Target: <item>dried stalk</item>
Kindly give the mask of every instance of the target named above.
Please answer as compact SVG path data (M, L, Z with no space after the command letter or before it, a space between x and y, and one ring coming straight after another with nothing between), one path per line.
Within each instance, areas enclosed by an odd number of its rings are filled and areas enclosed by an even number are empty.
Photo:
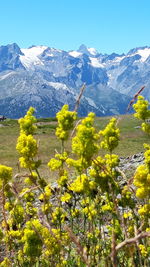
M75 105L74 111L77 112L80 102L81 98L83 94L83 92L86 86L85 83L84 83L80 90L80 92ZM81 121L80 119L76 124L71 134L71 138L72 138L78 125Z
M65 229L68 233L70 238L76 246L77 250L85 264L86 264L87 267L91 267L90 266L87 255L86 251L82 246L80 243L79 239L74 235L71 229L67 226L65 226Z
M111 257L113 267L117 267L117 258L116 243L116 235L113 229L112 237L112 241L111 250L112 248Z
M131 107L136 99L137 99L138 95L144 90L145 86L143 86L133 97L133 98L130 102L127 108L127 113Z
M127 178L124 172L117 166L116 168L115 166L116 171L118 171L126 182L127 180Z
M26 193L29 193L35 190L36 189L37 189L41 186L36 186L32 187L29 189L25 191L21 194L19 194L21 195L17 198L22 199L23 197Z
M149 237L150 237L150 231L148 232L143 232L139 234L132 238L128 239L126 239L122 242L116 246L115 247L115 243L114 236L112 236L112 251L110 255L112 261L113 267L117 267L117 252L124 247L124 246L129 245L133 243L137 244L137 241L144 238Z
M135 243L139 240L147 237L150 237L150 231L146 232L143 232L132 238L124 240L124 241L117 245L115 249L116 249L116 251L120 250L121 248L129 244Z
M84 83L80 90L80 93L76 102L74 111L77 111L80 103L81 98L83 94L83 92L86 86L85 83Z
M80 119L76 124L71 134L71 138L72 138L74 134L77 127L81 121Z

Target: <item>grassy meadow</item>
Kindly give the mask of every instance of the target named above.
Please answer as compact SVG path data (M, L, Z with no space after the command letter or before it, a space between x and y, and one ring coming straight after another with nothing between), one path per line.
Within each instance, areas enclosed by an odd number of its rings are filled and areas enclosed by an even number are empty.
M121 135L120 139L120 143L118 147L114 152L121 156L129 156L139 152L143 151L143 143L149 142L149 136L142 132L142 130L137 126L140 126L140 121L133 117L133 115L123 115L118 117L118 126L120 129ZM55 130L57 126L57 121L53 118L47 118L45 119L38 119L36 135L35 136L38 141L39 147L39 157L42 161L41 170L40 170L44 176L53 180L56 178L54 177L51 178L51 174L48 169L47 164L50 159L54 154L56 150L60 153L60 141L57 140L55 136ZM19 170L18 157L19 157L15 147L19 133L19 126L17 120L6 119L8 120L0 123L0 164L5 164L5 165L13 167L15 175ZM95 120L95 126L98 131L104 128L109 121L110 117L97 117ZM102 150L100 153L104 153ZM69 143L68 148L69 150Z

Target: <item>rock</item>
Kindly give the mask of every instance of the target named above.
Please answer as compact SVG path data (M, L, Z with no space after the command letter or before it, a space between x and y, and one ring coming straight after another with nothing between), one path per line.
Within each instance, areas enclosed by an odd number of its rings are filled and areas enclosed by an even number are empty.
M141 126L136 126L133 128L137 129L141 128Z
M131 156L125 157L120 157L120 161L119 168L126 174L124 175L131 176L133 175L135 171L138 166L144 163L144 156L143 152L141 152L136 154L135 154Z

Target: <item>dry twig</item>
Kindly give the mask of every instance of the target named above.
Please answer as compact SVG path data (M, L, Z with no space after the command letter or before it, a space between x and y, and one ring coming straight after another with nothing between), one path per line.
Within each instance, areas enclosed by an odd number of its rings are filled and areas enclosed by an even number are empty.
M76 246L77 250L85 264L86 264L87 267L90 267L90 263L89 265L87 254L86 251L82 246L80 243L79 239L75 236L71 229L67 226L65 226L65 229L68 233L70 238Z
M129 239L125 239L124 241L117 245L115 249L116 249L116 251L120 250L121 248L129 244L135 243L139 240L147 237L150 237L150 231L146 232L142 232L134 237Z
M85 83L84 83L80 90L80 93L76 102L74 111L77 111L80 103L81 98L83 94L83 92L86 86Z
M136 99L137 99L138 95L144 90L145 86L143 86L133 97L133 98L130 102L127 108L127 113L131 107Z

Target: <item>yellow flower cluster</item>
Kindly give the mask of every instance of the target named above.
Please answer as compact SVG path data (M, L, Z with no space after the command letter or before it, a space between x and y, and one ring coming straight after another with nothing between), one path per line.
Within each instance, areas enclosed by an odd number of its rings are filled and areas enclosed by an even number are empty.
M146 217L150 218L150 204L146 204L142 206L141 206L138 211L138 213L142 216L148 216Z
M54 212L52 214L52 222L56 222L54 223L59 222L63 223L66 217L66 213L64 212L63 208L59 207L56 207Z
M95 243L96 240L94 239L97 239L99 237L100 233L99 227L98 229L97 227L91 232L87 232L87 236L89 240L90 239L94 241ZM99 248L98 246L97 248Z
M95 216L97 215L97 211L95 207L95 204L93 203L89 205L88 205L84 208L82 210L83 213L87 216L90 221L92 221Z
M100 135L104 136L103 137L103 141L101 141L100 145L102 148L107 149L111 152L118 146L119 139L120 135L120 131L119 130L116 126L116 122L117 122L116 118L112 118L104 130L100 131Z
M92 178L93 177L95 182L100 186L103 191L107 191L109 190L108 185L109 182L112 182L112 179L116 178L118 174L116 170L115 169L116 165L117 167L119 163L119 158L117 155L113 154L106 154L103 158L100 156L97 157L92 163L92 168L88 171Z
M49 184L45 186L43 190L44 192L41 193L39 197L39 200L44 203L43 204L41 207L41 208L43 212L43 213L47 214L50 213L52 206L51 201L50 203L50 198L52 194L51 185Z
M8 183L8 181L10 181L12 177L12 168L10 167L8 167L4 165L0 165L0 187L1 187L3 183L4 185Z
M145 159L144 160L144 164L138 166L135 172L133 184L137 187L136 192L136 196L141 199L144 199L144 204L143 206L139 205L138 213L145 222L144 226L145 228L147 227L146 220L148 224L148 219L150 216L150 204L149 200L150 192L150 145L148 144L144 144L144 147L146 150L144 154ZM150 126L146 121L150 116L150 110L148 109L149 105L149 102L144 99L144 97L140 96L139 95L137 103L133 105L134 108L136 112L134 116L144 121L142 124L142 130L147 133L150 134ZM145 256L147 255L147 252L142 244L140 244L139 247L140 250L142 255Z
M136 170L134 177L134 184L137 188L136 195L137 197L142 199L148 197L149 197L150 193L150 175L149 170L146 165L140 165Z
M146 257L148 254L146 247L142 244L138 244L140 245L138 246L143 257Z
M105 158L106 162L106 165L108 170L112 170L114 168L119 165L119 156L114 154L109 155L111 154L106 154L104 158Z
M72 111L73 112L69 111L68 110L68 105L64 105L60 111L56 114L56 117L58 121L58 127L56 129L56 135L59 139L63 140L67 140L68 136L69 136L69 132L73 127L74 121L76 120L77 116L76 112Z
M14 239L20 239L21 238L22 232L19 230L10 230L9 232L9 236Z
M20 154L24 157L29 158L31 157L32 158L36 155L37 151L37 143L35 139L34 139L32 135L21 134L18 139L18 142L16 148Z
M63 152L62 154L58 154L60 153L55 154L55 158L53 158L49 161L48 165L51 170L54 171L58 169L63 166L63 163L67 160L68 156L67 152Z
M22 189L21 194L22 198L28 202L29 200L29 202L33 202L35 200L34 196L34 192L32 192L28 189L30 188L23 188L23 191Z
M89 113L87 117L81 121L81 123L77 126L76 131L77 129L76 135L73 139L72 137L72 152L78 155L80 160L77 165L78 168L80 164L84 165L81 167L86 168L90 165L93 155L97 152L99 147L98 146L96 142L98 140L99 136L96 132L95 128L93 127L94 121L94 113Z
M51 228L51 232L49 232L47 228L43 228L42 232L42 236L44 241L45 248L44 255L47 259L51 259L52 256L52 261L55 265L56 266L66 266L65 263L66 262L63 256L60 255L60 251L63 246L65 247L68 243L69 237L68 239L68 234L62 231L59 230L61 229ZM56 265L55 261L56 259L57 263ZM48 267L49 265L49 260L48 262ZM60 241L61 239L61 243Z
M104 191L108 190L108 182L110 177L108 172L107 171L105 164L106 163L105 159L99 156L94 160L93 164L92 162L92 167L89 171L90 176L92 177L97 184L101 187L102 191L104 190Z
M102 206L102 211L104 212L108 212L109 210L109 212L113 210L113 204L114 203L110 202L109 203Z
M148 167L150 173L150 145L148 144L144 144L144 147L146 150L144 154L145 158L145 160L144 160L147 167Z
M24 181L27 185L31 185L36 184L36 183L38 176L36 172L32 172L28 177L26 177Z
M69 202L72 196L70 195L72 194L70 194L66 192L66 193L63 194L61 198L61 201L64 202Z
M124 218L126 219L130 217L131 219L132 217L132 213L130 212L125 212L123 215Z
M63 171L58 180L58 185L61 186L65 186L67 184L68 178L68 174L66 170L63 170Z
M25 117L18 120L18 121L20 125L20 127L21 133L25 133L27 135L34 134L34 133L36 129L37 128L35 124L37 120L36 119L33 115L35 111L36 110L32 107L30 107L28 111L27 110L27 114L24 116Z
M38 208L34 207L34 203L33 202L31 203L32 202L27 202L26 205L26 214L31 217L35 217L33 216L37 215L37 209Z
M35 161L34 158L37 154L38 146L37 147L37 142L34 138L32 134L33 134L36 128L37 127L33 124L36 122L36 118L33 116L34 110L35 109L31 107L25 116L19 120L20 128L20 135L17 141L17 143L16 148L19 153L21 157L19 159L21 167L24 168L36 169L39 167L40 163L40 161Z
M142 130L147 133L150 134L150 124L145 122L143 122L141 126L142 126Z
M44 192L42 193L41 194L39 197L40 200L44 201L49 200L51 195L52 195L51 189L51 185L49 183L46 187L45 185Z
M0 267L11 267L12 265L12 263L6 256L3 261L0 263Z
M81 212L82 211L78 209L80 208L75 208L71 210L71 212L72 216L78 218Z
M134 115L136 118L146 121L145 120L150 117L150 110L148 110L149 104L150 103L146 100L145 100L143 96L138 96L138 100L133 106L133 107L136 112Z
M96 186L96 182L95 184L94 181L90 181L88 176L86 174L82 174L78 176L77 177L68 187L69 189L70 190L76 193L89 193L92 188L93 190Z
M42 241L40 237L40 233L42 230L42 226L39 222L38 220L32 220L26 223L26 228L24 230L24 234L22 238L22 243L23 241L24 245L23 251L25 255L32 257L37 257L41 255L42 249Z
M22 206L19 204L17 204L17 206L16 204L10 212L10 214L11 218L9 222L11 224L9 224L11 228L13 225L14 224L21 224L23 222L25 214L24 215L24 210Z
M95 218L97 214L96 203L95 201L91 201L90 197L89 196L85 196L83 200L82 199L81 204L82 208L81 211L85 216L86 214L86 216L90 221L94 219L94 216Z
M66 162L69 168L70 167L74 167L80 174L84 168L84 165L85 167L87 163L86 160L82 157L78 159L76 159L68 158L66 161Z

